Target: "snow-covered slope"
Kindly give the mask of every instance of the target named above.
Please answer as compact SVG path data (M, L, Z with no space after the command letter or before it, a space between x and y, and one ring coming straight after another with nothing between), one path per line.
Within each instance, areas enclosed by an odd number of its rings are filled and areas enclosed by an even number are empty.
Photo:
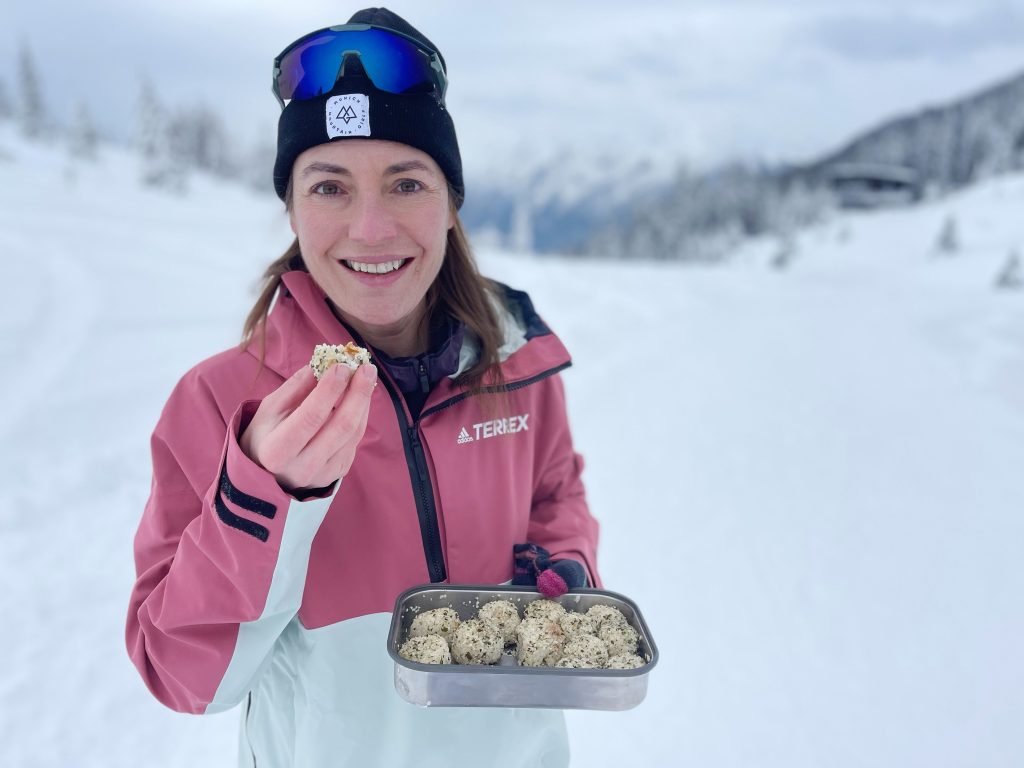
M576 365L564 375L593 510L602 523L601 569L607 586L638 601L662 653L643 705L624 713L568 712L575 766L737 766L1021 766L1020 712L1024 711L1024 568L1019 553L1024 534L1024 291L995 291L991 284L1012 246L1024 248L1024 176L998 178L954 198L903 211L839 217L798 237L788 269L772 268L778 244L752 241L727 268L705 269L569 261L503 253L481 253L483 271L531 292L536 305L573 351ZM148 437L172 385L193 363L236 342L260 272L290 241L286 220L276 202L200 178L184 199L138 188L133 161L108 149L100 165L80 165L19 141L0 122L0 246L8 284L0 314L3 361L0 481L0 659L0 766L224 766L234 760L237 713L195 718L165 711L145 690L123 649L124 611L133 576L131 540L149 490ZM952 214L962 248L941 258L932 252L936 236ZM631 351L627 365L608 346Z

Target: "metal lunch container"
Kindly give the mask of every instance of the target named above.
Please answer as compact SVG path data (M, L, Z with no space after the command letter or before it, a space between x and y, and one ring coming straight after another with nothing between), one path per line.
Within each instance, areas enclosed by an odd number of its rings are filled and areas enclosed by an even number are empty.
M399 655L398 650L407 637L412 620L421 612L443 607L453 608L463 621L475 617L480 607L494 600L507 600L516 605L522 617L526 604L545 597L531 587L504 585L431 585L411 588L397 598L387 642L388 652L394 661L394 681L396 690L403 699L419 706L560 708L568 709L625 710L637 706L646 696L648 676L658 661L658 652L646 623L638 608L629 598L617 593L594 589L574 590L556 599L569 611L585 612L594 605L603 604L619 609L639 635L638 654L648 663L636 669L618 670L520 666L516 656L507 649L498 665L424 664L407 660Z

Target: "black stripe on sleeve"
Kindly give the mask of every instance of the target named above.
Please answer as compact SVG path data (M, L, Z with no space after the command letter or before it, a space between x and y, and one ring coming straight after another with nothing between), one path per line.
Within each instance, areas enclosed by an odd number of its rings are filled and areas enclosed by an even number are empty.
M243 492L232 484L227 473L225 463L220 478L220 492L231 502L237 506L260 515L272 520L276 514L276 506L272 504Z
M217 514L221 521L230 527L240 530L258 539L263 542L267 541L269 537L269 531L266 527L237 515L227 508L223 501L219 493L215 495L215 506Z

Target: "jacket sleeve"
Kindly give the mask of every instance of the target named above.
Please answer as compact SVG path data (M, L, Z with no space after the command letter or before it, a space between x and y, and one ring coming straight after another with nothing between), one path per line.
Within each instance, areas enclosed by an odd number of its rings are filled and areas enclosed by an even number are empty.
M174 710L193 713L217 712L232 707L246 696L275 642L297 612L301 602L312 540L325 516L337 484L326 489L329 495L301 502L282 490L273 475L252 461L239 448L237 437L255 414L259 400L244 401L226 421L203 377L194 368L179 382L163 411L151 439L153 474L150 494L135 539L136 580L130 599L126 631L127 650L147 686L157 699Z
M542 431L537 437L535 483L527 540L548 549L552 561L567 558L576 559L584 565L591 586L600 588L602 584L597 568L598 522L590 513L581 476L584 466L583 457L574 451L566 406L564 385L559 374L544 382L547 390L543 410L534 421L534 428Z

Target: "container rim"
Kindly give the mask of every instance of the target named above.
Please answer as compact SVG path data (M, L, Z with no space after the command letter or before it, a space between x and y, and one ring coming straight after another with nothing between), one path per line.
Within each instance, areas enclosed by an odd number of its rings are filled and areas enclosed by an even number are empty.
M643 614L633 600L617 592L592 588L578 588L565 593L555 602L562 602L576 595L593 595L612 598L629 606L633 611L650 649L650 658L644 666L634 669L580 669L549 667L535 667L488 665L428 664L411 661L400 656L395 647L401 624L401 608L411 597L424 592L482 592L532 594L541 599L549 599L533 587L520 585L426 584L415 586L403 592L396 599L386 643L388 652L396 664L417 671L442 674L488 674L581 676L608 678L621 678L636 677L648 674L657 665L659 653Z

